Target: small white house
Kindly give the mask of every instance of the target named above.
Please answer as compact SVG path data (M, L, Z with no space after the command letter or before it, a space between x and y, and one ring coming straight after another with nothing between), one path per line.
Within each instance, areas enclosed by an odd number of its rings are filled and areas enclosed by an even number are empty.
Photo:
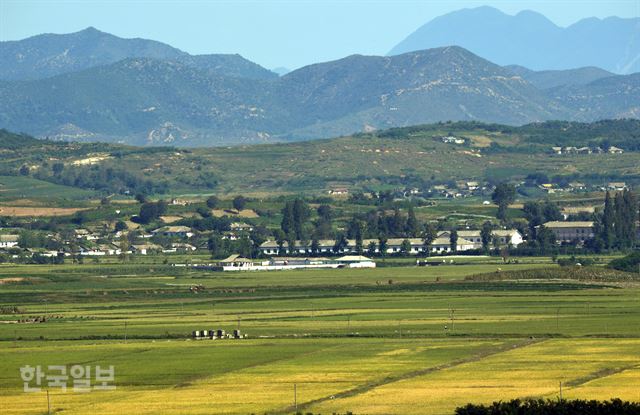
M18 247L19 237L18 235L0 235L0 248L9 248Z
M167 226L151 231L155 235L159 234L168 237L182 237L191 238L194 234L191 228L184 226Z

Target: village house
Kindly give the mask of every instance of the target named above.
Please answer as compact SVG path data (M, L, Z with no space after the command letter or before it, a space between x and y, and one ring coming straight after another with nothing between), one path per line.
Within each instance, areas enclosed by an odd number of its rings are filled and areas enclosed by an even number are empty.
M443 143L454 144L460 145L465 143L465 139L452 136L444 136L446 137L441 137L441 140Z
M234 222L230 224L230 230L234 232L249 232L253 231L253 226L249 224L242 222Z
M104 244L96 247L89 248L81 247L79 252L81 256L106 256L121 255L121 249L115 246L111 245Z
M586 214L591 215L595 212L595 206L578 206L574 207L561 207L561 213L565 221L571 216L578 215L582 215Z
M575 191L581 191L586 190L586 186L584 183L578 182L570 182L569 185L570 190Z
M156 252L160 252L164 249L162 247L156 244L136 244L131 246L132 253L141 255L145 255L150 254Z
M572 242L576 241L583 242L594 237L594 231L593 227L594 223L591 221L579 221L575 222L557 221L553 221L543 224L544 227L550 230L554 233L556 241L560 243L565 242Z
M0 248L11 248L18 247L19 241L19 235L14 235L7 234L3 235L0 235Z
M624 182L609 182L607 185L607 190L620 191L627 189L626 183Z
M499 229L491 231L492 239L489 246L493 246L495 241L499 247L509 246L510 245L516 247L524 242L522 234L516 229ZM482 239L480 230L457 230L458 237L473 243L473 249L482 249ZM442 235L449 237L450 233L444 232Z
M614 146L610 146L612 147L609 147L608 152L610 154L620 154L624 153L624 150L620 148Z
M100 237L86 229L80 228L78 229L74 229L74 233L76 237L76 239L83 239L89 241L91 241L98 240Z
M152 234L157 235L161 235L167 237L174 237L189 238L193 236L194 234L191 228L184 226L166 226L152 231Z
M177 199L175 198L171 200L170 204L176 206L186 206L190 204L187 200Z
M171 248L175 250L177 252L192 252L197 250L198 249L194 246L190 244L184 243L171 243Z
M344 188L334 188L336 189L332 189L327 192L331 195L339 196L342 195L346 195L350 192L348 192L348 189Z

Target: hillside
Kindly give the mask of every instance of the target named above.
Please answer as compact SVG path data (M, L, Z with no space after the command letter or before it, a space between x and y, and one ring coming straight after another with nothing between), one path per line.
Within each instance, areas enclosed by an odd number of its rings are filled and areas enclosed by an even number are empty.
M455 180L523 180L527 175L541 173L550 178L555 176L566 181L582 181L599 185L607 181L625 181L629 183L640 183L640 120L610 120L596 123L556 122L535 123L520 127L472 122L440 123L394 129L333 139L280 144L250 145L223 148L177 149L168 147L140 148L95 143L44 145L26 150L0 151L1 175L15 175L23 164L34 166L31 173L34 178L64 185L115 193L136 192L179 194L234 193L252 194L302 192L321 195L336 187L347 187L354 191L427 186L436 183L449 183ZM557 156L552 154L550 146L604 146L605 142L626 149L625 154L602 154ZM62 174L53 174L52 163L42 161L51 157L66 165ZM464 138L464 145L444 143L441 138L449 135ZM95 165L82 165L82 160L97 159Z
M25 134L18 134L8 131L5 129L0 129L0 149L15 150L30 147L36 145L40 145L43 141L37 139Z
M596 118L640 118L640 73L630 75L607 77L592 82L586 85L571 85L558 87L550 90L549 95L565 106L574 109L580 115L576 118L587 121Z
M553 119L595 120L608 117L637 117L636 76L611 76L580 86L579 90L564 86L547 90L538 89L521 76L458 47L446 47L388 57L354 55L340 60L307 66L275 79L252 79L221 75L210 69L214 59L200 65L144 58L133 58L102 66L33 81L0 81L0 126L58 140L105 141L142 145L204 146L283 141L331 137L365 131L449 120L481 121L517 125ZM589 101L591 108L586 112L578 98Z
M539 89L543 90L563 86L586 85L599 79L614 76L614 74L600 68L594 67L587 67L563 70L552 70L534 71L518 65L511 65L504 67L524 79Z
M145 39L124 39L90 27L79 32L67 34L44 34L17 41L0 42L0 80L27 80L40 79L110 64L129 58L147 58L176 61L222 75L262 79L276 78L276 74L237 55L201 55L193 56L163 43Z
M255 130L265 128L262 118L252 116L255 107L262 108L265 104L259 92L264 81L219 76L178 62L133 58L109 65L35 81L11 82L0 82L0 124L19 131L28 131L34 134L58 139L68 137L71 129L74 140L84 141L124 141L134 144L166 144L189 145L201 139L201 129L207 129L206 139L211 144L222 144L223 136L230 135L236 142L256 135Z
M333 125L331 136L362 130L367 126L375 128L384 128L446 120L482 120L510 124L520 124L557 117L567 117L568 113L526 82L514 77L506 70L459 47L448 47L416 52L392 57L382 57L354 55L337 61L309 66L293 72L282 77L282 85L299 116L305 126L303 136L310 138L315 135L326 136L324 123L331 120Z
M491 7L484 6L476 8L459 10L434 19L419 28L394 47L388 54L395 55L417 50L452 45L457 45L500 65L508 65L515 64L536 70L568 69L590 66L596 66L615 73L626 74L640 71L640 18L628 19L609 17L605 19L590 18L582 20L566 28L559 27L542 15L531 11L523 11L513 16Z

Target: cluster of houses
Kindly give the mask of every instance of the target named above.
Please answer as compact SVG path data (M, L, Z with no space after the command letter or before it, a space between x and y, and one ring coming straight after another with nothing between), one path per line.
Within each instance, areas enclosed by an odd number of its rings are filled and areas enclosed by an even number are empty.
M599 147L582 147L568 146L564 147L558 146L554 146L550 148L552 153L558 155L564 155L587 154L602 154L606 153L611 154L620 154L625 153L623 149L614 146L610 146L607 150L605 150Z
M538 185L539 188L547 193L568 192L600 191L621 191L629 188L625 182L609 182L605 185L590 185L579 182L571 182L563 185L555 183L545 183Z

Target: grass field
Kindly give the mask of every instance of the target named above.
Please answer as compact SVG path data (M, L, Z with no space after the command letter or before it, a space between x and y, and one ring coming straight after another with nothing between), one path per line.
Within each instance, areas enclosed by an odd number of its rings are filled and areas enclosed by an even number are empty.
M294 413L294 386L298 410L304 413L413 414L452 414L455 407L467 403L526 397L556 397L562 381L564 397L640 399L640 278L604 282L573 280L569 273L546 271L544 279L465 280L468 276L496 272L497 264L481 258L463 265L382 267L372 270L325 270L227 274L190 271L160 264L138 263L0 267L0 278L24 278L17 282L0 284L0 305L22 307L22 314L0 314L0 394L2 414L43 414L47 410L46 392L24 393L19 368L25 365L114 365L116 390L85 393L49 388L53 409L60 414L207 414ZM222 328L228 331L239 328L250 337L238 340L195 341L188 338L192 330ZM499 265L503 272L553 267L546 259L531 258L528 263ZM12 323L21 318L40 315L52 316L45 324ZM196 294L189 289L196 284L205 287Z
M0 176L0 200L11 200L29 198L44 198L49 200L58 198L71 199L80 199L93 196L97 193L91 191L80 189L73 187L58 185L44 181L28 177L14 176ZM61 206L57 202L55 206Z

